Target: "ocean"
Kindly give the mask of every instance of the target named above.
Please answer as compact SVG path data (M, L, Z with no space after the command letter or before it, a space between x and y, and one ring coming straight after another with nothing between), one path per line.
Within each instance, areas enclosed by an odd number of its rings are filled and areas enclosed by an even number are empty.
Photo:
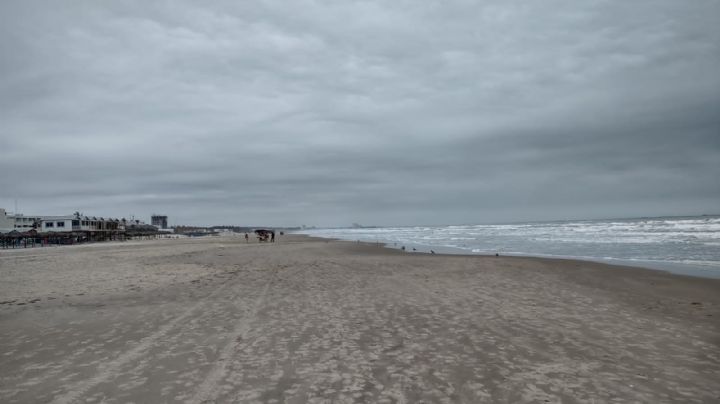
M534 222L520 223L438 226L351 228L337 228L302 230L302 234L320 237L383 243L392 248L406 247L406 251L428 252L465 254L531 256L569 258L643 267L702 277L720 278L720 216L694 216L595 220Z

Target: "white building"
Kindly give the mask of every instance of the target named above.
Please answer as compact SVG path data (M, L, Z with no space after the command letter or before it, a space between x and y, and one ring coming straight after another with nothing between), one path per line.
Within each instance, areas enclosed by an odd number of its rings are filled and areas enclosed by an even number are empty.
M0 208L0 233L7 233L15 230L22 233L35 229L40 233L53 232L79 232L83 231L88 232L110 232L123 231L127 228L135 226L143 225L143 222L136 220L130 220L111 218L83 216L78 214L73 215L55 216L25 216L21 214L8 214L4 209Z
M66 216L46 216L39 218L39 225L37 230L40 232L60 232L83 231L97 232L116 231L121 230L121 223L119 219L99 217L92 217L76 215L70 215Z
M11 231L14 230L14 219L10 216L8 216L6 211L5 210L5 209L0 208L0 233L6 233Z
M75 220L75 216L44 216L40 218L39 223L37 230L40 232L70 232L74 230L73 222L77 222L77 230L79 230L79 221Z
M39 217L25 216L21 214L9 214L2 208L0 208L0 233L6 233L15 230L19 232L26 232L34 228Z
M34 217L25 216L21 214L16 214L11 216L14 218L14 226L17 231L22 232L26 232L36 227L36 221L40 218Z

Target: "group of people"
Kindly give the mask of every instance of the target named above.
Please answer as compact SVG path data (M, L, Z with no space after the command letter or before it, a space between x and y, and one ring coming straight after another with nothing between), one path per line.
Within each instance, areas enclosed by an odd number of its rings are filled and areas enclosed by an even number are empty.
M258 238L258 242L267 242L269 241L274 243L275 241L275 231L273 230L265 230L259 229L261 230L255 230L256 237ZM247 244L249 241L249 234L245 232L245 238Z

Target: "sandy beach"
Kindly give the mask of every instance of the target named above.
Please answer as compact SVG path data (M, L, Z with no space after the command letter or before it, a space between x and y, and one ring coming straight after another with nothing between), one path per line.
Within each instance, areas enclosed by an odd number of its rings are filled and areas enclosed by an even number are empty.
M246 243L242 237L159 240L0 251L0 403L90 403L375 402L384 403L501 402L566 403L579 402L708 403L720 401L720 280L685 277L662 272L576 261L532 258L451 256L407 253L359 243L323 240L294 235L280 237L277 243Z

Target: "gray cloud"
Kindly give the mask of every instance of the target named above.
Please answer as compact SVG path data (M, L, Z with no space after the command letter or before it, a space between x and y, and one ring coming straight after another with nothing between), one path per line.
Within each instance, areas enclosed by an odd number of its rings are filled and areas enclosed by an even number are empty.
M16 197L25 213L60 214L80 210L90 214L124 216L166 212L173 222L191 224L344 225L354 222L370 224L430 224L589 217L716 213L720 192L720 33L714 20L720 11L717 1L666 1L622 2L414 2L292 2L235 2L193 3L3 2L0 6L0 166L0 206L10 209Z

